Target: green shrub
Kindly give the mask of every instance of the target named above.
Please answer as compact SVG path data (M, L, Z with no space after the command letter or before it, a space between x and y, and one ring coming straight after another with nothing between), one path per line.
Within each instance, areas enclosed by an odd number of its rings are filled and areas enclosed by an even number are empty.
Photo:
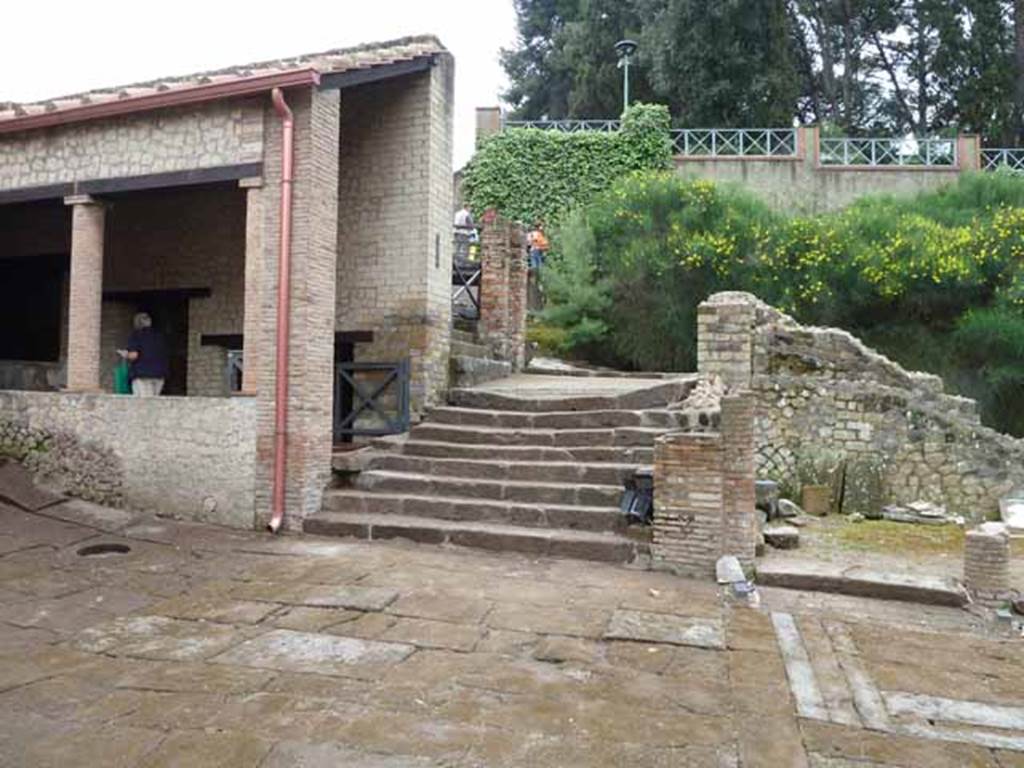
M570 352L572 348L566 328L536 322L528 324L527 333L527 341L535 345L538 354L545 355L564 355Z
M607 188L616 178L635 170L668 168L672 157L668 109L660 105L635 104L625 112L621 131L607 133L588 131L569 133L529 128L510 128L491 136L482 143L464 172L462 182L464 196L471 210L478 214L493 208L509 219L526 222L540 220L555 223L570 209L589 200L594 194Z
M624 176L568 217L555 232L552 257L543 277L549 299L542 322L565 329L570 350L601 363L644 370L692 370L695 365L696 305L718 290L748 290L804 321L847 328L904 365L941 374L951 389L978 399L986 424L1024 435L1024 430L1024 334L1024 177L1001 174L966 176L956 185L911 199L867 198L843 211L812 217L787 217L774 213L747 191L661 172Z

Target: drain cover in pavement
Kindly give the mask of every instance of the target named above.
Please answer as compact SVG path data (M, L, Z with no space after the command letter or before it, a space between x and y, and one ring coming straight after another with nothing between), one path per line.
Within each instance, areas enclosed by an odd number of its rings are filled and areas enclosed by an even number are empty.
M106 557L126 554L131 551L131 547L125 544L119 543L97 543L99 544L88 545L77 550L78 555L84 557Z

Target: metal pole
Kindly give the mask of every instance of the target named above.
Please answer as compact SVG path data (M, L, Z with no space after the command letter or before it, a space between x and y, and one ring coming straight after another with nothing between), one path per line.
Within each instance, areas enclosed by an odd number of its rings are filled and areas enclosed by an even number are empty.
M628 56L624 58L624 82L623 97L624 103L623 112L627 111L629 104L629 58Z

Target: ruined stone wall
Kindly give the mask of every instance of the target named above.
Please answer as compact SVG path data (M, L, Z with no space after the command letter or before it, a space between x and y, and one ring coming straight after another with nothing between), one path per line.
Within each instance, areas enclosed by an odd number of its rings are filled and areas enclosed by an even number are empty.
M252 398L139 398L109 395L0 391L0 451L19 459L72 494L107 503L123 503L132 508L151 509L188 519L238 527L252 527L253 516L256 404ZM49 446L47 450L25 450L41 441Z
M720 360L739 349L750 349L750 386L757 400L757 444L759 475L784 482L795 481L800 460L833 452L846 461L847 486L856 492L856 503L868 508L843 507L845 511L870 512L881 503L923 500L946 505L949 512L980 520L998 510L998 498L1024 481L1024 442L981 426L974 401L944 393L941 380L934 375L910 372L870 349L848 333L836 329L805 327L748 294L724 293L712 297L701 306L701 318L729 332L699 340L720 354L702 358L700 373L735 376L740 361L733 359L725 367ZM730 318L744 319L729 326Z
M451 178L452 65L450 57L439 55L437 64L428 72L347 89L342 92L338 218L338 279L336 325L340 331L370 330L374 335L374 342L356 345L355 360L391 362L410 356L412 368L412 401L415 411L437 400L446 387L450 316L452 203Z
M87 180L117 178L256 162L262 161L263 121L261 104L254 100L230 100L203 105L177 108L12 134L0 138L0 190L43 186Z

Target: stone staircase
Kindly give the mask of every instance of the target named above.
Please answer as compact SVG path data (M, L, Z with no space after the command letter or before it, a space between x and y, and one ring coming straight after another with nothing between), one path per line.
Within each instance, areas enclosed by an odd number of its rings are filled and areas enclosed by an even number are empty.
M475 322L466 322L456 325L451 332L450 370L452 383L457 386L467 387L508 376L511 372L511 363L493 359L490 351L477 337Z
M322 512L305 521L306 532L371 539L404 538L414 541L627 563L646 550L647 528L628 526L618 507L624 481L638 466L652 463L654 438L678 425L678 413L666 406L685 397L694 383L689 379L649 380L606 380L517 375L489 385L452 390L449 406L437 408L404 438L379 440L349 487L333 488L326 492Z

